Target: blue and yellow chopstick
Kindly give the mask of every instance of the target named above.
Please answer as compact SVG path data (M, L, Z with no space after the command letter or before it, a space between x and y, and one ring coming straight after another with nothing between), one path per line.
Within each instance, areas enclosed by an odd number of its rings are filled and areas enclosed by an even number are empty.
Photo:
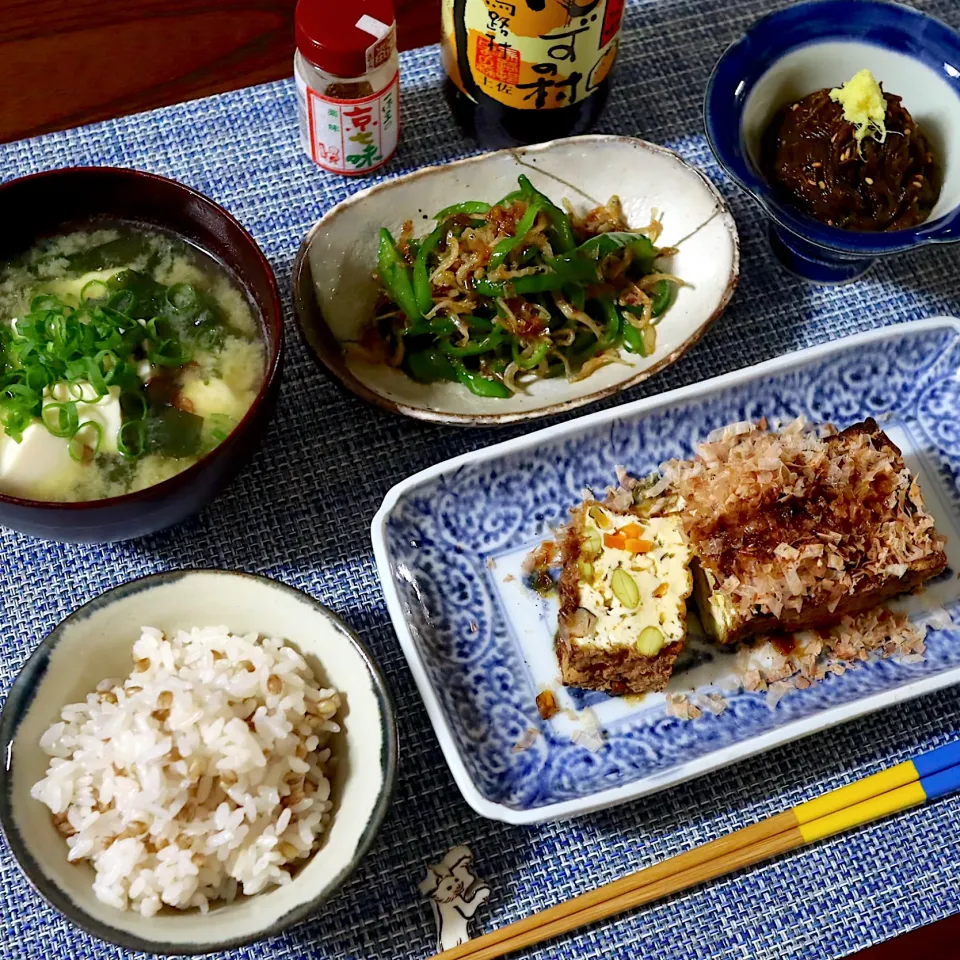
M811 843L851 828L921 804L928 800L960 790L960 741L921 754L915 758L794 807L791 811L805 843Z
M960 790L960 741L923 753L916 758L834 790L767 819L622 878L437 955L433 960L491 960L542 942L789 851Z

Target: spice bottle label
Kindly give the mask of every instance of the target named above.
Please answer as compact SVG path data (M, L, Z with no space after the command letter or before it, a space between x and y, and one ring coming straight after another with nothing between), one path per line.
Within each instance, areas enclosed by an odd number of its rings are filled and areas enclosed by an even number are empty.
M399 131L399 71L387 86L376 94L359 98L339 98L321 94L306 85L301 76L297 76L298 98L301 114L301 133L305 150L318 165L331 172L348 175L366 174L384 165L396 150Z
M598 88L609 73L616 57L625 0L443 0L443 53L448 74L461 90L475 100L480 93L516 109L542 110L565 107L585 99Z

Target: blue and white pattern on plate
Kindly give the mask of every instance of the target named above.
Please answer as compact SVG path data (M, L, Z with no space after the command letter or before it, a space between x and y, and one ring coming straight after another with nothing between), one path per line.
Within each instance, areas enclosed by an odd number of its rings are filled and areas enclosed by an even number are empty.
M960 321L945 320L904 326L774 361L769 367L672 393L658 402L643 401L462 458L412 478L390 493L373 532L391 609L408 658L426 671L429 698L438 700L442 716L433 715L437 732L466 799L482 814L516 823L593 810L660 789L781 742L960 679L960 492ZM871 416L880 419L918 477L939 529L947 534L950 570L905 604L913 617L934 619L923 662L873 661L785 698L772 710L763 693L727 693L728 710L690 722L667 716L663 694L636 699L563 691L560 707L589 708L587 730L566 711L548 722L540 718L534 701L540 690L558 686L553 646L557 610L523 583L522 558L559 524L585 487L599 492L614 482L616 466L624 465L633 476L645 476L667 459L689 457L696 443L717 427L749 419L789 420L798 416L843 427ZM731 655L701 648L700 663L675 673L669 691L720 689L732 673Z

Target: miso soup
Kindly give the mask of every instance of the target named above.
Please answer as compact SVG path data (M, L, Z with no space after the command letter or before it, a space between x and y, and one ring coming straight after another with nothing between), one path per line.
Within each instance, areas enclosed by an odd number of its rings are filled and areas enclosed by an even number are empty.
M260 324L243 289L217 261L181 240L153 228L111 222L42 241L14 262L0 264L0 494L41 501L89 501L122 495L154 485L185 470L226 439L253 404L265 377L265 344Z

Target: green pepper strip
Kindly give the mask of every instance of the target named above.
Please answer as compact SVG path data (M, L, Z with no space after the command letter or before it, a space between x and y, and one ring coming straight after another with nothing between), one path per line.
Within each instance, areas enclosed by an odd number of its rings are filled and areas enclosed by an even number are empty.
M493 251L488 267L488 272L493 270L504 262L508 255L521 244L534 225L541 208L536 202L530 202L523 216L516 226L515 235L504 239L497 243Z
M425 315L433 308L433 297L428 266L428 258L438 247L445 236L447 231L445 223L441 222L420 244L413 270L413 287L419 312Z
M386 291L409 319L415 322L422 319L422 314L419 310L408 270L397 250L390 232L385 228L381 228L379 235L378 264L378 273Z
M428 321L422 321L415 323L401 331L401 335L405 337L414 336L448 336L456 333L458 328L454 322L447 317L437 317Z
M485 318L472 315L467 315L460 318L473 330L483 333L489 333L494 327L494 321Z
M513 360L521 369L528 370L537 367L547 354L553 345L548 339L547 341L539 344L529 358L523 359L521 356L520 344L514 341L511 346Z
M548 197L537 190L525 175L520 175L518 179L522 194L530 202L539 205L550 219L552 226L552 244L555 249L562 253L572 252L577 246L569 216L559 207L554 204Z
M673 294L673 285L669 280L661 279L654 286L652 292L652 316L656 318L662 315L670 305Z
M626 349L630 352L646 358L649 354L641 330L624 319L622 331L623 342ZM639 306L626 305L619 307L619 311L643 316L643 308Z
M575 350L570 358L572 365L578 369L587 361L606 349L619 343L623 332L624 322L614 302L608 297L604 297L599 300L603 308L607 321L603 336L598 340L594 338L593 343L578 353Z
M623 339L624 345L628 352L638 354L643 357L647 356L646 348L644 344L642 335L638 329L629 323L625 323L623 330Z
M434 219L441 222L460 214L477 215L482 215L488 213L491 208L490 204L480 201L467 201L449 206L443 209L436 214Z
M608 295L599 299L607 320L607 323L602 340L598 341L598 348L605 349L618 342L625 324L615 303Z
M510 205L518 200L526 198L525 192L521 190L515 190L505 196L494 205L497 207L504 207Z
M417 351L411 351L406 354L404 362L412 378L421 383L430 383L439 380L445 380L454 381L458 379L456 371L447 357L433 346Z
M440 349L449 356L458 358L477 355L489 352L497 348L504 339L505 331L503 327L497 326L494 330L480 341L472 341L462 347L458 347L446 340L440 342Z
M611 255L628 249L632 251L636 259L643 259L645 268L645 272L649 272L649 267L657 257L657 250L653 243L645 235L626 232L616 232L612 233L599 234L589 239L575 249L575 253L581 256L598 260L602 260Z
M585 311L586 301L586 292L581 286L572 286L569 290L565 290L564 293L571 304L578 310L582 312Z
M544 265L548 268L546 272L517 277L507 281L492 281L484 279L474 281L474 291L483 296L498 298L552 291L561 289L569 284L583 285L598 282L599 278L596 262L579 258L572 254L559 257L544 259Z
M505 373L508 363L505 358L496 355L490 359L485 358L483 362L483 367L485 375L495 374L501 376Z
M468 370L460 359L451 359L451 363L456 373L457 380L477 396L506 399L512 396L511 391L499 380L481 375Z

